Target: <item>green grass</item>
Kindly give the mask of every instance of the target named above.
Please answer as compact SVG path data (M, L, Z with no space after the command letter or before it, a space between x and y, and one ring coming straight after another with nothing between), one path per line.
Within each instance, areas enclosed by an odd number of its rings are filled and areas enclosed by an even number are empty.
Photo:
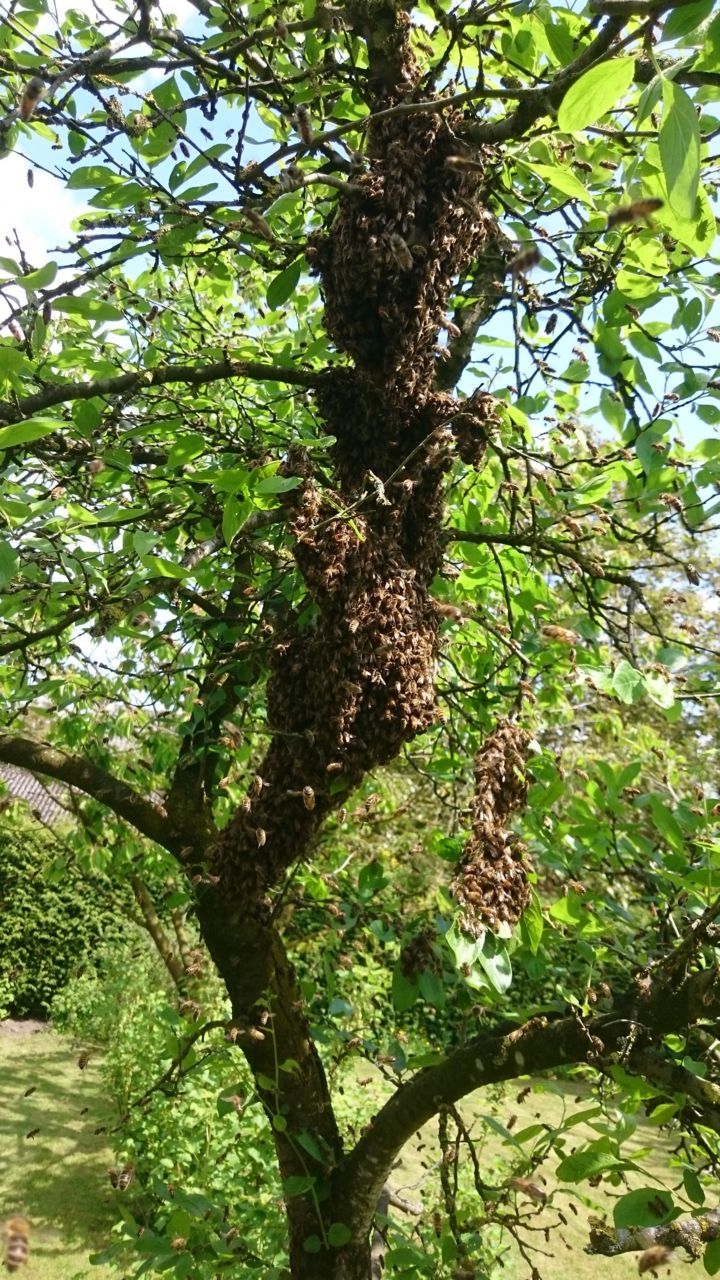
M92 1060L83 1072L77 1067L77 1051L53 1033L43 1033L0 1035L0 1213L3 1219L21 1213L31 1224L31 1260L23 1275L29 1280L74 1280L91 1276L98 1280L117 1279L117 1273L106 1267L91 1267L87 1256L107 1245L116 1214L106 1170L112 1159L104 1135L94 1133L97 1127L113 1121L108 1101L103 1097L98 1070ZM40 1129L34 1139L25 1136L34 1129ZM36 1086L31 1096L23 1096L29 1087Z
M89 1265L88 1255L106 1247L117 1212L106 1170L113 1157L97 1127L114 1122L109 1100L103 1096L97 1060L80 1072L76 1053L67 1042L49 1032L33 1035L0 1035L0 1216L22 1214L32 1223L31 1262L23 1276L28 1280L118 1280L118 1271ZM539 1249L534 1261L544 1280L633 1280L637 1275L637 1254L608 1259L585 1254L591 1213L612 1215L612 1199L626 1188L585 1190L582 1201L552 1176L556 1161L551 1156L541 1170L545 1190L553 1195L547 1207L539 1208L519 1195L517 1208L535 1229L530 1236ZM465 1121L471 1128L479 1116L490 1114L505 1123L515 1114L514 1134L535 1121L555 1128L576 1107L575 1098L588 1093L581 1083L555 1081L530 1093L519 1106L516 1102L517 1088L504 1090L499 1098L489 1090L471 1095L461 1106ZM437 1161L436 1124L432 1123L406 1147L392 1177L393 1185L414 1200L434 1183L423 1164ZM670 1188L678 1180L667 1173L668 1138L651 1125L640 1124L625 1149L629 1155L649 1147L642 1160L648 1176L628 1178L628 1186L647 1185ZM513 1153L498 1135L486 1139L480 1156L489 1182L503 1181L497 1163ZM502 1273L508 1280L527 1280L531 1269L513 1248ZM388 1090L379 1075L364 1097L372 1111ZM598 1136L585 1124L572 1129L565 1152L588 1136ZM567 1226L555 1227L558 1207L567 1219ZM36 1127L40 1131L34 1139L25 1136ZM543 1233L544 1226L552 1227L547 1241ZM28 1098L23 1095L31 1085L36 1088ZM574 1203L577 1216L567 1206Z
M678 1170L668 1171L667 1158L673 1144L667 1134L639 1119L636 1131L623 1145L623 1153L643 1165L644 1175L628 1173L626 1182L615 1188L607 1182L595 1188L559 1183L553 1174L560 1158L590 1138L598 1138L598 1132L585 1122L567 1132L564 1152L550 1155L533 1179L550 1197L546 1206L539 1206L521 1193L517 1195L517 1208L522 1220L533 1228L523 1236L538 1251L530 1258L544 1280L637 1280L638 1253L630 1253L614 1258L586 1254L590 1216L606 1217L611 1224L614 1200L632 1188L650 1186L671 1191L680 1181ZM459 1109L468 1128L477 1135L477 1117L489 1114L507 1126L514 1115L513 1134L535 1123L555 1128L569 1116L594 1105L589 1088L578 1080L550 1081L537 1080L533 1091L518 1106L516 1099L522 1084L497 1091L481 1090L465 1098ZM437 1122L431 1122L405 1149L391 1179L393 1187L415 1200L429 1182L422 1160L434 1166L437 1159ZM504 1182L499 1163L515 1157L512 1147L498 1135L490 1134L480 1146L479 1154L484 1176L491 1185ZM501 1274L507 1280L530 1280L531 1266L512 1245ZM567 1220L567 1225L558 1224L558 1209Z

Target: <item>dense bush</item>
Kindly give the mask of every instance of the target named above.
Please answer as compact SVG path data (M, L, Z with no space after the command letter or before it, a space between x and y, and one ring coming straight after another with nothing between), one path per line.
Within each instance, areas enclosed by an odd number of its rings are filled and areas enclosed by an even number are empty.
M272 1139L246 1065L218 1025L199 1035L183 1056L182 1051L207 1020L215 1022L230 1017L216 980L206 980L193 990L203 1010L198 1021L183 1018L174 1007L176 999L163 966L146 938L126 939L125 944L100 947L86 970L71 981L53 1004L53 1018L59 1029L77 1038L106 1044L103 1067L107 1088L122 1120L117 1139L117 1162L134 1166L129 1189L117 1192L120 1217L117 1241L101 1257L130 1266L128 1246L144 1257L144 1269L165 1270L174 1259L176 1276L191 1273L199 1280L212 1280L219 1267L237 1261L262 1270L264 1280L279 1274L284 1255L282 1226L268 1210L282 1192L272 1161Z
M18 824L15 818L12 830L7 822L0 826L0 1014L45 1017L56 994L72 974L80 970L101 939L121 935L129 901L123 888L100 875L87 873L71 865L59 866L46 836L28 823Z

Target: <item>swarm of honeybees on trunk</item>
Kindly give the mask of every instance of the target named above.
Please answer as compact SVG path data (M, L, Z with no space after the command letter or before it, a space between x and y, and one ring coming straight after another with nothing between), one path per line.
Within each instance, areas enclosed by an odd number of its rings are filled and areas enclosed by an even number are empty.
M501 924L515 925L529 902L526 850L519 838L508 828L513 813L525 805L528 786L526 766L530 735L514 722L507 720L500 723L480 749L475 760L475 789L471 807L472 834L466 845L451 882L451 891L461 908L461 924L466 931L476 936L487 928L496 931Z
M220 837L212 870L230 869L241 893L257 898L306 847L319 823L368 770L393 758L407 742L439 721L434 688L440 620L429 587L443 560L443 482L457 452L476 461L482 453L495 406L489 395L460 402L434 385L441 351L439 344L454 280L466 271L498 231L482 200L483 164L464 169L445 162L457 153L460 117L426 112L384 118L369 130L366 170L353 179L354 194L342 198L326 230L312 238L307 254L322 283L327 333L353 365L330 370L318 392L318 406L333 436L331 487L317 484L307 457L289 456L283 470L303 480L286 498L296 560L315 615L302 629L275 632L267 712L275 736L261 768L263 788L247 796L240 812ZM414 93L410 63L404 96Z

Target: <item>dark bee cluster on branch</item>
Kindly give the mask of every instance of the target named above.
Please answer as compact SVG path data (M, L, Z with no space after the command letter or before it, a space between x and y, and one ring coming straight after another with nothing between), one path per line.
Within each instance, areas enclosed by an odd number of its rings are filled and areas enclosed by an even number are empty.
M478 462L495 422L495 401L482 393L462 402L435 387L440 334L453 285L498 232L480 197L481 172L444 163L459 147L451 120L426 112L384 116L373 129L369 141L370 170L358 178L362 193L342 202L328 229L314 238L309 254L321 281L328 334L354 364L329 371L318 391L318 407L334 437L332 493L315 482L307 455L289 456L284 469L304 481L287 499L297 565L316 613L312 625L276 636L268 693L268 717L275 736L262 767L262 784L221 837L215 870L232 868L240 890L261 895L306 848L322 819L369 770L394 758L403 746L439 720L434 687L440 618L429 588L442 562L443 483L456 455ZM312 807L302 801L312 792Z
M528 904L530 895L527 880L526 849L518 837L507 828L514 812L523 807L526 801L528 786L526 768L530 739L529 734L513 721L502 721L476 755L474 795L471 806L472 834L466 845L451 882L451 892L462 908L461 924L466 931L477 936L486 928L497 929L500 924L515 925Z
M320 276L325 302L325 322L329 336L339 349L353 357L361 378L381 387L386 398L416 414L431 394L435 375L438 332L442 328L454 278L488 248L488 241L499 234L494 218L482 207L480 193L484 174L474 169L455 169L445 162L459 147L452 127L462 121L427 112L379 120L369 136L369 170L355 180L360 192L355 199L343 201L329 233L319 233L312 238L307 255Z

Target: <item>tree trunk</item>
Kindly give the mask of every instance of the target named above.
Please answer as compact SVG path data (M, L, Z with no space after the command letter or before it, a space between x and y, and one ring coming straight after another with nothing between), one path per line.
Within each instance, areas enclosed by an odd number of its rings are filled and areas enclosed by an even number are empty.
M371 1253L369 1241L351 1243L341 1248L323 1248L317 1253L308 1253L304 1246L304 1241L299 1239L295 1243L291 1237L290 1258L290 1271L292 1280L371 1280Z

